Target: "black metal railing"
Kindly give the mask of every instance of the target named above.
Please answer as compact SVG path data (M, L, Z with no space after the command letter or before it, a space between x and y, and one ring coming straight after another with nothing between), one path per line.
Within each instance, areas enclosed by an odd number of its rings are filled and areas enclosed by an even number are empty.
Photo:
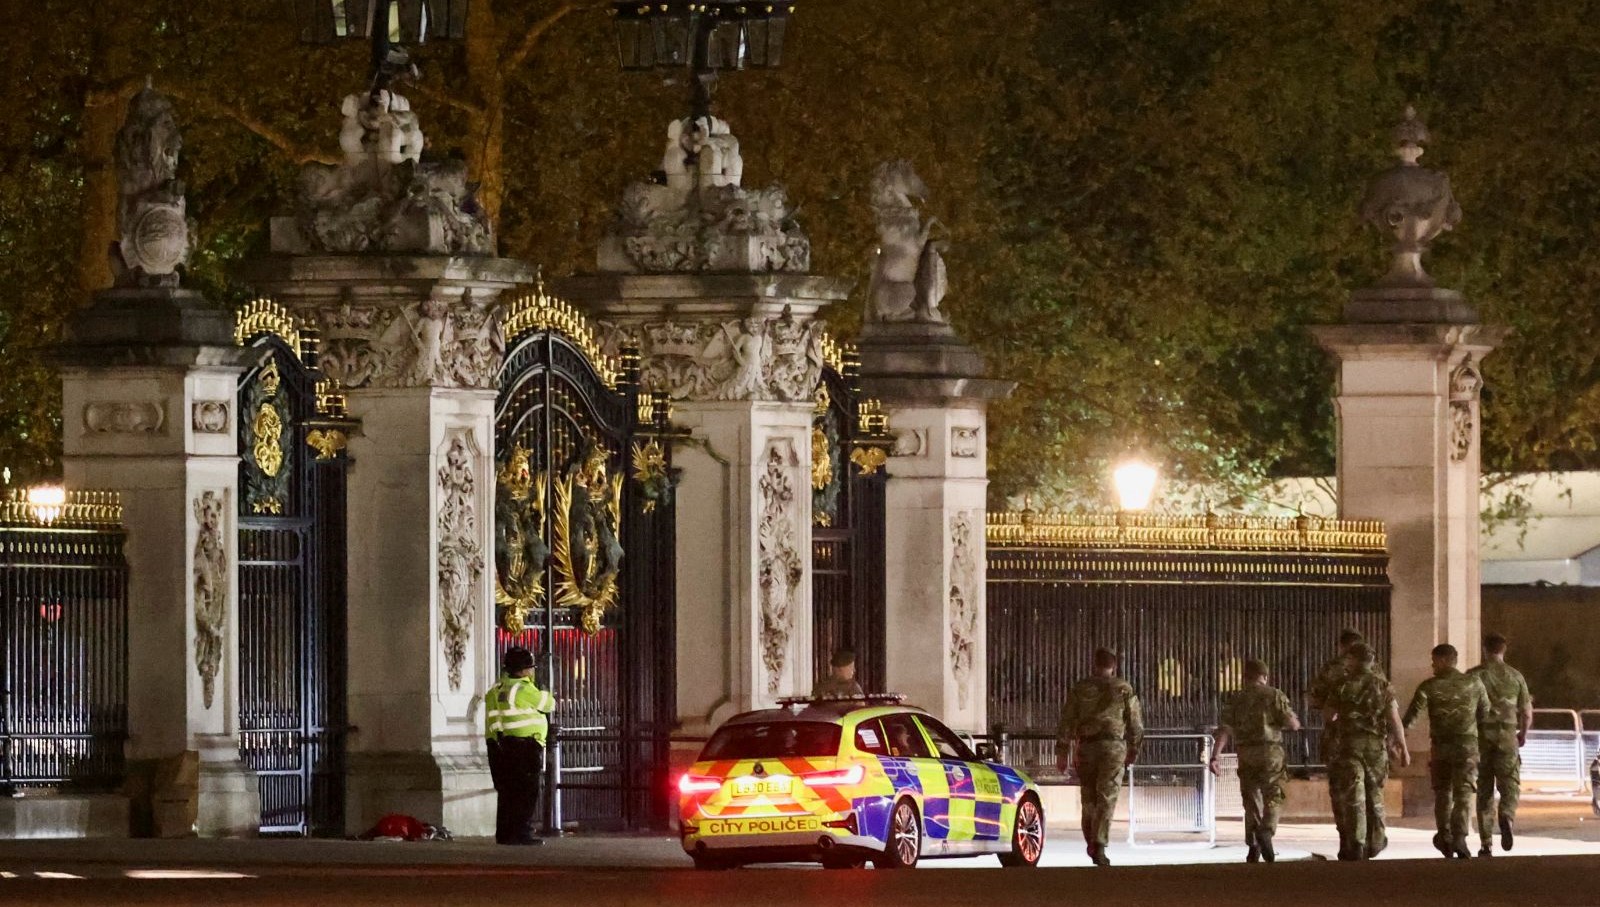
M113 492L73 492L61 500L30 503L19 491L0 501L0 636L4 686L0 704L0 791L49 787L100 791L118 786L124 778L124 744L127 737L127 566L124 559L120 501Z
M1184 518L1035 517L1027 523L1014 514L990 518L987 628L989 719L1020 735L1053 735L1061 706L1072 684L1089 673L1093 649L1104 646L1122 655L1122 673L1140 695L1147 727L1192 732L1214 728L1223 699L1242 685L1244 660L1259 659L1267 663L1273 684L1284 690L1309 728L1286 741L1290 764L1304 769L1318 765L1321 716L1309 707L1307 692L1318 669L1332 654L1341 628L1361 630L1385 658L1389 632L1389 594L1382 528L1368 524L1208 517Z

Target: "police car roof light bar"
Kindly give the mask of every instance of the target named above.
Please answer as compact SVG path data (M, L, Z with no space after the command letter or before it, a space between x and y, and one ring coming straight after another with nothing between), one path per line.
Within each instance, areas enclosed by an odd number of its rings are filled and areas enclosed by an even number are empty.
M880 694L866 694L859 696L833 697L820 697L796 696L779 698L777 702L780 707L802 705L853 704L859 703L868 704L902 704L906 698L904 694L896 693L884 693Z

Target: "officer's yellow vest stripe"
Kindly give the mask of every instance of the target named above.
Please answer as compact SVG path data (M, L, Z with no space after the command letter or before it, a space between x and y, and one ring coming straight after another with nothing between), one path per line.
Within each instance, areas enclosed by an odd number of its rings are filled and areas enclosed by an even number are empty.
M553 711L554 699L550 692L539 690L532 681L522 678L510 680L503 678L489 690L485 698L486 736L492 739L500 736L519 737L531 737L543 741L548 731L548 712Z

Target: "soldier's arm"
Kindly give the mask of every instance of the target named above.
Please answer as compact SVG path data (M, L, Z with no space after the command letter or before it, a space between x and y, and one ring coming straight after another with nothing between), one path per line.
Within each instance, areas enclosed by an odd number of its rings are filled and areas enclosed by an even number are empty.
M1285 694L1279 693L1279 704L1281 712L1282 727L1290 731L1298 731L1302 729L1302 724Z
M1208 765L1209 771L1214 775L1220 775L1219 756L1226 749L1231 739L1230 727L1223 725L1218 728Z
M1127 696L1125 712L1127 750L1126 763L1132 765L1136 760L1144 738L1144 730L1141 705L1137 694L1130 690Z
M1519 674L1517 678L1518 688L1517 696L1518 718L1518 741L1519 747L1525 745L1527 733L1531 728L1533 717L1533 706L1528 685L1523 677Z
M1405 729L1401 721L1397 701L1391 696L1388 703L1388 719L1391 733L1394 738L1399 761L1402 767L1408 767L1411 762L1411 756L1405 735Z
M1417 689L1407 709L1401 722L1403 729L1408 729L1415 724L1418 717L1427 705L1427 683L1423 682ZM1404 730L1400 733L1403 737Z
M1071 763L1076 741L1075 736L1075 717L1073 713L1073 700L1069 694L1068 702L1062 707L1058 728L1056 743L1057 769L1064 772Z

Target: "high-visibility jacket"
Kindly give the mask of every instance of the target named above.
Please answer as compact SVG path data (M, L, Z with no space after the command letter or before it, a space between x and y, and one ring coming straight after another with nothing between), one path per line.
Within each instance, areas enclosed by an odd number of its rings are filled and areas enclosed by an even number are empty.
M555 700L551 693L539 689L531 677L514 677L502 673L497 683L487 693L485 703L486 738L492 740L503 737L534 738L542 745L546 740L549 723L548 715L554 710Z

